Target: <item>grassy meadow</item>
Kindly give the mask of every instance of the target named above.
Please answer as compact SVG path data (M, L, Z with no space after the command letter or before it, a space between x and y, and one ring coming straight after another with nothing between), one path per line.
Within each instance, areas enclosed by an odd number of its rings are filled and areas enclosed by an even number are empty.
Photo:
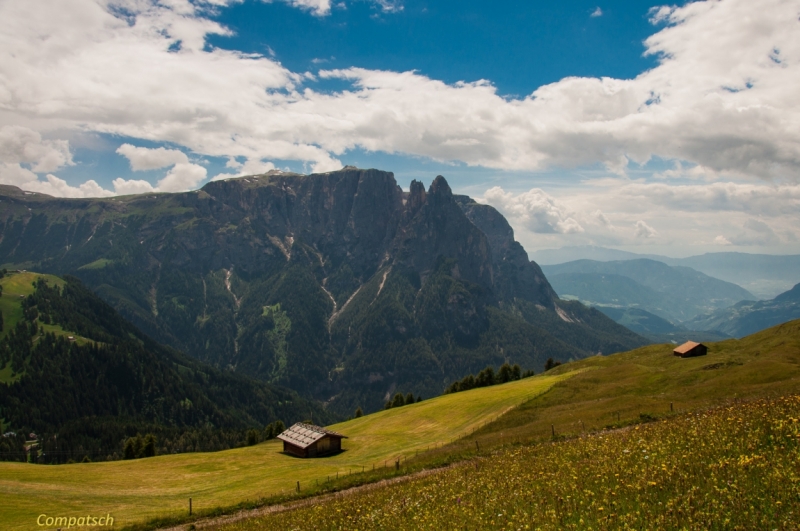
M552 369L548 374L585 369L574 377L558 383L548 393L538 396L467 438L460 445L477 438L482 446L500 445L510 441L531 442L551 440L553 428L557 437L569 437L609 427L620 427L656 418L662 418L726 403L730 400L780 396L800 392L800 320L795 320L738 340L734 339L708 344L709 350L706 356L682 359L671 355L672 345L653 345L609 356L596 356Z
M707 410L615 431L557 443L513 447L425 477L315 504L309 507L208 528L220 531L293 530L457 529L620 530L779 530L797 529L800 500L800 395L776 399L764 399Z
M193 509L199 512L294 492L298 480L303 491L315 488L318 482L324 484L327 479L386 465L392 468L396 459L409 458L472 432L523 402L545 392L558 382L571 377L574 373L537 376L505 384L440 397L354 419L330 427L350 437L343 442L344 452L333 457L305 460L282 454L281 441L274 440L254 446L213 453L194 453L159 456L147 459L52 466L17 463L0 463L0 523L4 530L33 529L38 514L61 515L111 514L115 519L115 527L187 514L188 497L193 497Z

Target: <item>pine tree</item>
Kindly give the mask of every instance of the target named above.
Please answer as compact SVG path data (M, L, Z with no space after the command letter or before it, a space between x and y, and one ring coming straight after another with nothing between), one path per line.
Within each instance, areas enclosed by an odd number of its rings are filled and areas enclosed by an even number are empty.
M358 407L355 412L354 416L355 418L359 418L363 416L363 412L361 407Z
M557 366L561 365L561 361L554 361L553 358L548 358L545 364L544 370L547 371Z
M405 399L405 403L406 405L415 403L414 402L414 397L412 393L410 392L406 395Z
M127 460L136 458L136 453L135 442L134 438L128 438L125 443L123 454L123 459Z
M405 400L402 394L400 393L396 393L392 401L392 407L401 407L405 404Z
M149 433L145 437L142 444L141 457L154 457L156 454L156 439L153 434Z
M476 387L483 387L490 386L495 384L495 377L494 370L491 366L487 366L485 369L480 372L476 378Z
M497 383L506 383L512 380L512 369L510 365L506 361L500 368L497 375L496 379Z

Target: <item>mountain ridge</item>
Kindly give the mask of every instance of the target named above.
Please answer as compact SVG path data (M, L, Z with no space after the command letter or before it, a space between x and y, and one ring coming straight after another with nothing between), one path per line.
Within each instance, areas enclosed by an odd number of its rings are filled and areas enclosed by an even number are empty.
M559 300L539 268L513 238L513 231L497 211L454 195L443 176L436 177L427 190L417 180L403 193L390 172L346 168L341 171L308 175L275 173L211 182L198 191L176 194L148 194L100 200L69 200L15 193L0 197L9 206L0 217L0 262L61 274L74 274L149 335L206 362L284 385L324 402L340 414L381 408L385 396L399 390L425 396L439 395L448 381L508 361L539 370L547 358L573 359L632 348L646 341L592 309Z

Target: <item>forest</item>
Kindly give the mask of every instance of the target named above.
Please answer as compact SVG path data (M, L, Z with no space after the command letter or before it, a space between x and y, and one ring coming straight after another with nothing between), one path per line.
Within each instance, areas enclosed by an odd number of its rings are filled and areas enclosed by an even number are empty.
M333 420L322 408L303 399L292 391L212 368L156 343L127 323L109 306L90 292L76 278L66 277L64 287L51 286L41 278L36 280L34 292L20 301L24 317L0 340L0 370L10 365L12 380L0 385L0 417L4 436L0 438L0 459L50 463L82 459L122 459L126 440L141 434L153 435L155 453L221 450L247 444L247 431L255 429L260 433L276 421L292 422L313 417L320 421Z

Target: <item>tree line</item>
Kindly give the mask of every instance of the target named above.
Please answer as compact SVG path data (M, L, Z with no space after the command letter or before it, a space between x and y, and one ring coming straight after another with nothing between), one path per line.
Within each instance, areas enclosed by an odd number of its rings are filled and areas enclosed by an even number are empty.
M505 383L529 377L534 375L534 371L530 370L522 371L521 367L517 364L511 365L507 361L499 369L496 374L493 367L488 366L482 370L476 375L469 374L460 380L452 383L446 388L444 394L448 394L458 392Z

